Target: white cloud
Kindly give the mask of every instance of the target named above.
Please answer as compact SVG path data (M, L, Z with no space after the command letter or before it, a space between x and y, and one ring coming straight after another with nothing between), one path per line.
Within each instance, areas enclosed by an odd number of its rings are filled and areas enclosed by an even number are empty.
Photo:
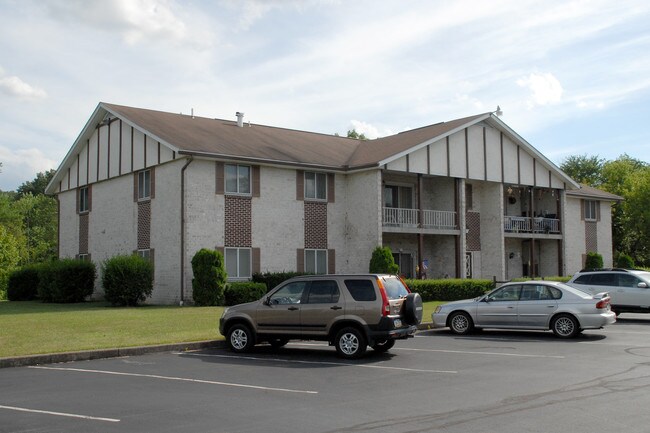
M0 175L0 190L14 190L19 185L23 183L34 179L37 173L49 170L58 166L58 162L48 158L41 150L35 148L23 149L11 149L4 146L0 146L0 161L2 164Z
M381 129L369 123L357 120L351 120L351 128L349 129L354 129L357 133L365 135L368 139L373 139L386 136L392 135L395 133L389 129L383 128Z
M549 105L559 103L562 99L563 89L558 79L552 73L532 73L527 77L522 78L516 81L519 86L528 88L531 94L528 103L530 109L536 105Z
M6 76L0 67L0 90L9 96L16 97L23 99L41 99L47 97L47 93L42 89L31 85L16 76Z

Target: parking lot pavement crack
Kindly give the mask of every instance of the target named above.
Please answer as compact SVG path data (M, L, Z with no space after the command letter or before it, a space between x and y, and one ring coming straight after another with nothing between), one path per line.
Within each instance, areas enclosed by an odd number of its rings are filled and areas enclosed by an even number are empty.
M457 426L496 417L515 414L544 407L549 407L570 402L604 396L612 397L612 393L624 393L646 388L650 386L650 373L641 376L635 375L639 369L649 367L644 364L639 364L621 372L597 378L581 383L565 386L558 389L532 394L518 396L502 400L493 404L477 406L472 408L458 409L446 412L424 415L378 420L329 431L327 433L358 432L374 432L390 430L399 433L424 433Z

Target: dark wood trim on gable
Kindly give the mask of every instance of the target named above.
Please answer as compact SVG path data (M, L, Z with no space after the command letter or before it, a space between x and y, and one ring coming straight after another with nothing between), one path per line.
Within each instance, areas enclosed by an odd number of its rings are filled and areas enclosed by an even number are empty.
M99 181L100 165L100 137L101 129L100 127L97 131L97 150L96 171L96 178L95 178L97 182Z
M469 153L469 143L468 132L468 128L465 128L464 132L465 138L465 148L466 174L465 179L469 179L470 170Z
M405 157L406 161L406 172L409 173L410 171L410 156L408 153Z
M521 184L521 169L520 150L520 146L517 146L517 174L518 184Z
M134 170L134 154L135 150L134 139L134 128L132 125L131 130L131 157L130 159L131 163L130 172L133 172Z
M111 141L111 128L110 124L106 127L108 128L107 149L107 179L110 179L110 171ZM98 173L98 177L99 179L99 175Z
M122 121L120 118L119 123L119 149L118 170L118 176L122 176L122 166L123 146L123 133L122 129L123 129Z
M503 137L503 132L500 132L500 147L501 167L501 182L504 183L505 181L505 167L504 169L505 163L504 158Z
M537 177L536 162L537 162L535 158L533 158L533 186L537 186Z
M431 175L431 170L430 163L431 163L430 156L430 151L431 145L429 145L426 147L427 151L427 174Z
M446 150L447 156L446 154L447 162L447 177L450 177L451 173L450 162L450 143L449 136L447 136L446 139Z
M487 144L486 127L483 127L483 147L484 167L484 180L486 181L488 180L488 176L487 149Z

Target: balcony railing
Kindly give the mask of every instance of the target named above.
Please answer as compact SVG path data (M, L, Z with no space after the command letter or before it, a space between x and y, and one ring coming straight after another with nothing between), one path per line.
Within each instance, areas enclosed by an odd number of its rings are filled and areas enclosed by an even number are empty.
M383 225L387 227L414 228L441 229L456 229L456 212L447 211L425 210L422 211L423 217L421 222L419 216L420 213L418 209L392 208L383 207Z
M504 225L505 232L512 233L535 233L556 234L560 234L560 220L552 218L536 217L505 216Z

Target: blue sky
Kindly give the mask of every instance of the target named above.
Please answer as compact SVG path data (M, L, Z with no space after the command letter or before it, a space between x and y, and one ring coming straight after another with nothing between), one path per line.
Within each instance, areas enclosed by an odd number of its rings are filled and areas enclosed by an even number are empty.
M243 111L250 122L318 132L343 134L352 127L372 138L501 108L503 121L559 166L567 156L585 154L613 160L624 153L650 163L650 1L529 1L525 0L457 1L315 1L33 0L0 0L0 190L12 190L42 171L58 166L100 101L151 109L235 120L235 111Z

